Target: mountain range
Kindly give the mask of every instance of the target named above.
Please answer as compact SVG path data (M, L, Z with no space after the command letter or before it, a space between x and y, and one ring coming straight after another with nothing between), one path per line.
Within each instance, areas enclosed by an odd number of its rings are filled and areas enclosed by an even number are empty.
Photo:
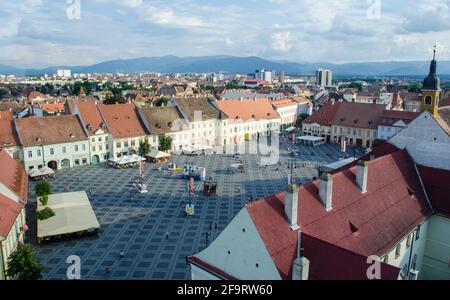
M150 57L112 60L88 66L55 66L42 69L34 69L18 68L0 64L0 74L22 76L31 76L55 73L59 69L70 69L74 73L137 73L148 72L171 73L203 73L216 72L239 73L252 73L259 69L268 69L278 71L283 71L288 75L313 75L318 67L332 70L335 76L417 76L427 75L430 61L400 61L378 62L368 62L337 64L327 63L304 63L269 60L253 56L245 57L221 56L184 57L170 56ZM450 61L438 61L438 74L450 74Z

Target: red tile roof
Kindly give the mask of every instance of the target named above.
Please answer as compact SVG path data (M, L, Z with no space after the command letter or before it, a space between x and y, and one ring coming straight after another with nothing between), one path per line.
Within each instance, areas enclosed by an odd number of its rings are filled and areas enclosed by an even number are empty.
M4 147L13 147L19 145L19 141L15 128L14 129L13 115L12 113L8 111L9 112L0 111L0 150Z
M54 102L56 103L43 103L39 104L39 107L43 110L49 112L55 112L64 111L65 109L64 103L58 103Z
M189 256L188 258L189 262L190 262L196 265L201 268L205 269L210 272L223 279L228 280L236 280L238 279L233 276L232 276L218 268L210 264L209 264L202 260L194 256Z
M391 126L397 122L401 120L406 124L408 124L414 120L414 119L420 115L420 113L416 112L399 111L391 110L387 110L382 113L382 114L380 118L379 125L386 126Z
M259 120L266 120L279 119L280 117L278 113L273 108L270 101L266 99L258 99L254 100L229 100L215 101L220 110L224 112L230 119L234 120L239 119L244 121L252 119Z
M20 213L21 209L21 205L5 196L2 194L0 194L0 237L5 238L7 237L17 218Z
M450 171L441 169L437 169L423 166L417 166L424 185L426 191L430 201L433 208L438 214L444 215L450 218Z
M95 135L95 132L100 129L106 133L110 133L106 126L103 126L105 122L103 120L99 110L96 103L92 101L77 101L76 105L80 114L80 117L83 122L85 126L86 131L91 135Z
M312 124L316 123L325 126L331 126L333 120L336 113L340 106L344 102L329 102L323 106L317 111L313 113L310 117L306 118L303 122L305 124Z
M367 262L367 257L348 250L316 238L307 234L302 234L302 248L304 248L303 255L310 260L309 280L368 280L367 275L367 270L369 266ZM400 270L399 268L383 263L381 263L381 280L397 280ZM292 270L287 276L291 279Z
M20 198L23 204L26 204L28 200L28 176L24 169L23 165L14 160L6 150L0 150L0 181Z
M369 162L369 171L367 187L368 192L363 195L355 183L356 166L333 175L333 191L332 210L327 212L320 201L318 194L318 181L299 187L299 221L302 231L306 234L322 241L364 256L377 255L382 256L391 249L409 232L424 221L432 213L425 198L412 160L406 151L399 151ZM296 247L296 233L291 230L284 212L284 193L279 193L248 205L247 209L274 262L283 278L290 278L292 263ZM353 271L347 274L337 274L344 271L339 269L333 269L336 274L311 274L312 277L341 276L353 278ZM350 222L359 229L356 234L352 231ZM322 251L319 249L305 249L305 258L307 252ZM348 265L353 265L354 261L348 260ZM333 260L341 258L332 256Z
M146 132L143 125L139 119L136 109L135 104L129 103L124 104L115 104L109 105L99 104L98 106L100 111L103 118L106 122L111 134L115 138L126 138L146 136Z
M338 126L353 127L360 128L377 129L379 120L381 116L385 109L385 105L381 104L349 103L351 102L340 102L340 104L333 119L332 124Z
M440 100L439 103L439 107L449 107L450 105L450 97L446 97L446 98Z
M39 138L42 144L47 145L66 143L77 141L87 140L87 137L77 116L73 115L63 115L59 116L35 117L15 119L16 126L21 144L25 147L40 145Z

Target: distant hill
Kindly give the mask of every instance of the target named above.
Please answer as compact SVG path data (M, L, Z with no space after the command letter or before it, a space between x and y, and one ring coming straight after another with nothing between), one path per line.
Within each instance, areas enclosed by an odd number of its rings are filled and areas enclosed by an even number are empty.
M304 63L272 61L253 56L247 57L220 56L188 57L165 56L161 57L155 57L128 59L121 59L108 61L88 66L56 66L43 69L22 69L4 65L0 65L0 74L10 74L18 76L23 75L32 75L53 74L58 69L64 68L71 69L73 73L132 73L149 72L172 73L199 73L218 72L241 73L251 73L258 69L272 69L278 71L283 71L289 75L313 75L318 68L325 68L330 69L334 72L335 76L386 76L403 75L408 76L427 75L429 67L429 61L414 61L400 62L396 61L388 62L369 62L338 64L324 63ZM450 74L450 61L438 61L438 70L439 74Z

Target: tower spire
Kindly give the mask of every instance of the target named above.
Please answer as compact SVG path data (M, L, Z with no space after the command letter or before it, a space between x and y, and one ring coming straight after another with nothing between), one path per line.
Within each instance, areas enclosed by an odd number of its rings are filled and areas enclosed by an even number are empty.
M436 52L437 46L435 42L433 53L433 60L436 60Z

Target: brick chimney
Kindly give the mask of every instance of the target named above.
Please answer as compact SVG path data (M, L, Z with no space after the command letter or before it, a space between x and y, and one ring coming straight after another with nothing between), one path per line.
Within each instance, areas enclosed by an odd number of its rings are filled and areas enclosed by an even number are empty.
M333 183L333 179L331 174L325 173L320 176L319 193L320 199L322 203L325 207L326 211L328 211L332 210L332 201Z
M358 186L359 186L363 194L367 192L368 168L368 162L366 161L361 161L357 163L356 182Z
M287 187L285 193L285 197L284 210L289 222L289 224L292 230L297 230L300 228L298 224L298 188L296 184L294 183L290 183Z
M301 241L302 233L300 229L298 232L297 258L296 258L293 263L292 274L292 280L308 280L309 278L309 268L310 262L307 258L302 256L302 246Z

